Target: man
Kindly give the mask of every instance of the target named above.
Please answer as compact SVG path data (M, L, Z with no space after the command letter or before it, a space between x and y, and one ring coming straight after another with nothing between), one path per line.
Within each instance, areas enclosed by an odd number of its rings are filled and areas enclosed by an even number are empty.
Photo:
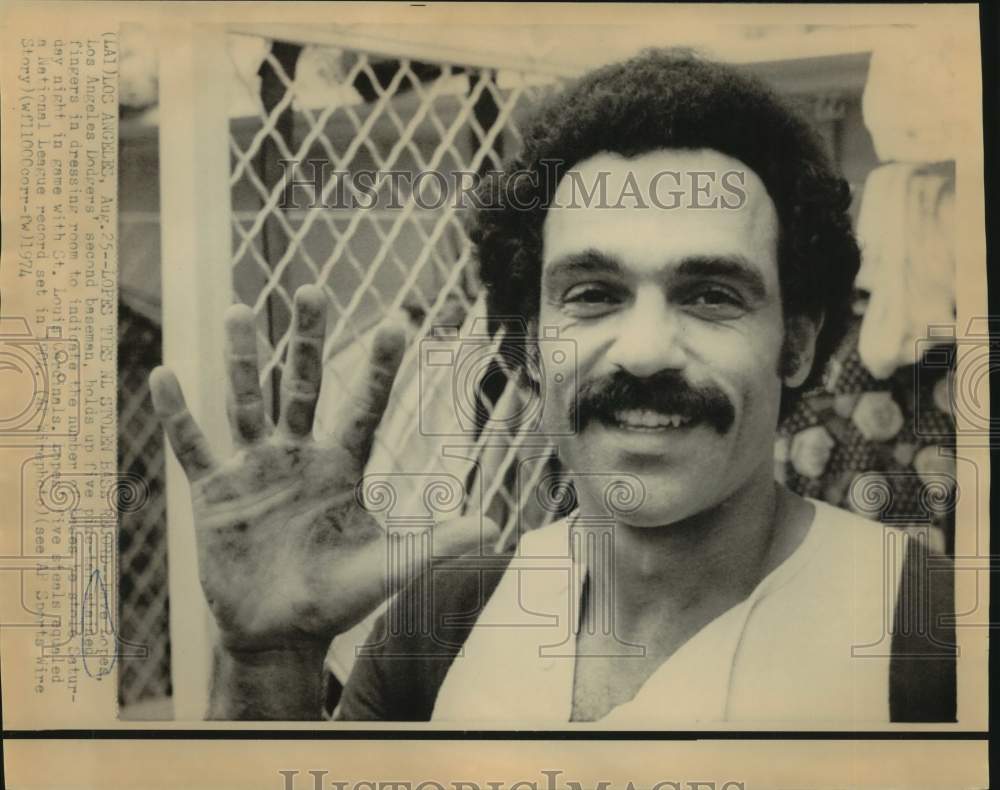
M842 332L859 255L848 220L849 190L834 174L812 131L761 85L730 68L680 52L656 51L593 72L552 101L527 130L524 149L506 175L484 188L475 231L490 314L509 331L508 356L525 359L524 380L542 401L539 434L553 438L574 485L578 506L569 518L523 536L514 559L488 553L496 525L475 517L439 523L432 534L437 558L423 576L386 560L385 532L355 495L403 350L402 331L387 325L378 334L364 391L344 395L342 420L328 441L312 439L324 330L325 297L314 287L297 292L278 427L270 425L259 389L252 312L238 305L227 314L230 419L239 450L228 460L214 460L169 370L152 376L153 400L191 485L202 583L220 632L209 717L304 720L320 714L322 660L330 639L360 621L399 585L406 584L361 650L337 707L337 718L524 723L586 721L647 727L737 720L774 725L954 719L954 650L937 614L948 609L949 582L929 574L922 554L910 545L905 568L885 563L887 532L878 525L794 494L773 480L773 445L778 419L803 387L816 383ZM915 599L921 628L886 628L910 613ZM553 338L564 344L564 359L545 357Z

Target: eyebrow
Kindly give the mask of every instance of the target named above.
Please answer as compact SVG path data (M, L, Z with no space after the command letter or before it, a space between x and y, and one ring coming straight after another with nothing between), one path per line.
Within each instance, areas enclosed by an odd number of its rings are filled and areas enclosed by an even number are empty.
M675 268L676 275L690 279L719 277L736 282L746 288L755 299L763 299L767 292L765 281L758 269L742 254L712 255L693 256L683 259ZM545 268L544 277L547 282L563 276L594 274L607 274L620 276L624 275L624 269L618 257L590 248L557 259Z
M623 275L623 268L618 258L593 248L589 248L580 252L572 253L557 259L552 263L545 267L544 276L547 281L563 276L568 276L584 274L604 274Z

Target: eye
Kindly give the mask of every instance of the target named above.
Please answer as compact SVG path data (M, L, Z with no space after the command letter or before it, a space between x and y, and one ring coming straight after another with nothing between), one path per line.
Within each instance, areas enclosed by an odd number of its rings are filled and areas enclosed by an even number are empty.
M611 295L609 291L606 287L594 284L585 284L572 287L564 294L563 301L566 302L589 303L603 303L611 300Z
M566 290L562 297L562 303L569 312L584 315L596 315L604 312L621 301L617 291L606 284L590 282L575 285Z
M726 320L741 317L747 310L746 302L738 292L731 288L719 285L709 285L699 288L691 293L686 301L688 308L696 314L711 320Z

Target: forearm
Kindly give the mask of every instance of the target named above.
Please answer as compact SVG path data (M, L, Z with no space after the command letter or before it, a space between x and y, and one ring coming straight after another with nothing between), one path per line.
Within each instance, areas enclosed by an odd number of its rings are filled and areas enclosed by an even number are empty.
M220 647L215 648L209 703L206 718L212 720L317 720L321 718L324 689L323 682L326 647L317 645L307 648L246 654L235 654Z

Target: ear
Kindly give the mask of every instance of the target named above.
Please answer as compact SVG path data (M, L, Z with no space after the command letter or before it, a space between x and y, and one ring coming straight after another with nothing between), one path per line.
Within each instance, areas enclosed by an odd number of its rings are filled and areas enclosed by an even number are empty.
M789 316L785 322L785 336L782 350L781 373L785 385L792 389L799 387L807 380L812 369L816 350L816 341L824 323L823 314L815 318L805 315Z
M532 394L537 395L541 392L541 385L540 352L537 341L538 323L537 316L527 320L526 325L527 333L523 340L522 355L516 378L519 385L528 388Z

